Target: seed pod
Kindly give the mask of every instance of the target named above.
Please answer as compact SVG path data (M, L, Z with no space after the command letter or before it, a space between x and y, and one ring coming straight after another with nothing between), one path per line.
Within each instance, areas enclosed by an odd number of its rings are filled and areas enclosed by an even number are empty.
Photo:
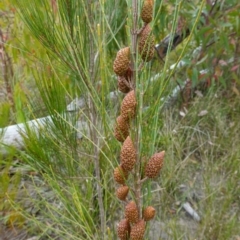
M157 153L152 156L148 162L145 169L145 176L147 176L149 178L155 178L159 173L163 165L163 161L165 153L165 151L164 151Z
M145 221L148 221L154 218L156 210L151 206L149 206L145 208L143 213L143 217Z
M114 135L117 140L121 142L125 142L124 141L127 137L129 134L129 125L128 120L124 119L121 115L117 117L116 124L114 131Z
M133 90L129 92L124 98L121 105L121 114L123 118L127 120L128 119L134 118L136 113L136 106L137 104L134 90Z
M128 93L130 90L130 89L129 85L127 85L128 83L125 77L123 76L118 76L118 87L119 91L120 91L124 93Z
M138 209L136 203L133 201L131 201L126 205L125 210L125 218L129 220L130 223L136 223L138 220Z
M136 151L133 143L130 137L128 136L124 142L121 149L120 158L122 168L126 171L131 171L133 168L136 162Z
M139 221L132 227L130 235L131 240L143 240L144 235L145 231L145 223L143 219Z
M120 49L117 53L117 55L114 61L113 68L114 71L117 75L122 76L125 74L128 69L129 65L130 57L130 48L128 47L127 47Z
M140 37L138 45L138 49L139 53L144 61L148 62L149 61L153 58L155 52L154 43L154 36L152 35L152 31L150 26L148 23L144 28L140 35Z
M125 200L127 196L129 191L129 187L127 186L121 186L117 189L116 194L116 195L120 200L125 201Z
M130 224L128 220L126 219L121 220L118 224L117 229L117 234L120 239L121 240L127 240L130 232Z
M143 4L143 5L141 13L141 19L144 21L142 22L149 23L152 21L153 11L153 4L154 6L153 0L145 0Z
M117 183L121 184L125 184L125 180L127 180L128 176L128 172L123 169L121 165L117 167L114 170L114 179Z

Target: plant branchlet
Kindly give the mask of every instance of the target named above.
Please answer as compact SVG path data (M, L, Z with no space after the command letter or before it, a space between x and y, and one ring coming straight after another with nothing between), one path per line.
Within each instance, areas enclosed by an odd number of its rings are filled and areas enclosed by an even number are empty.
M150 25L153 17L153 8L154 4L153 0L144 0L140 16L143 22L143 26L137 29L138 17L137 8L138 10L137 1L133 0L132 4L133 16L131 47L126 47L119 50L113 64L113 68L118 77L118 90L126 94L121 104L121 112L117 119L114 134L116 139L123 143L121 148L120 157L120 165L114 169L114 179L120 185L116 191L116 195L120 200L125 202L125 218L119 222L117 231L118 237L122 240L141 240L144 236L146 226L146 222L154 218L156 211L151 205L143 209L141 196L142 184L146 181L156 177L159 173L163 165L164 151L154 154L150 159L145 166L140 157L139 142L137 127L134 120L137 115L137 109L138 102L137 95L136 76L143 68L146 62L150 61L153 57L154 53L154 39ZM132 183L128 182L128 178L131 173L134 180ZM138 64L137 55L141 57L142 61ZM135 134L130 133L135 132Z

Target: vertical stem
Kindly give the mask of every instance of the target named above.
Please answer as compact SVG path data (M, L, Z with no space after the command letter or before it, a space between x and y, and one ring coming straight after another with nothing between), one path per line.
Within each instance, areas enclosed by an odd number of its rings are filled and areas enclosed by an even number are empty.
M133 86L135 86L136 76L136 62L137 44L137 29L138 11L138 0L132 0L133 17L132 28L132 40L131 38L132 46L132 54L131 65L133 73L132 79L133 83Z
M2 71L3 77L5 84L7 95L7 97L11 105L13 111L15 111L12 88L10 82L10 81L13 77L13 69L11 60L5 48L5 41L3 33L1 29L0 30L0 59L2 62Z
M91 137L91 139L94 144L94 168L96 180L96 184L97 196L99 207L100 217L101 231L103 235L103 240L105 237L105 214L101 184L100 166L99 157L99 142L96 130L93 128L97 126L97 111L96 107L92 98L92 96L89 96L90 114L89 112L91 123L90 131ZM91 31L89 31L89 67L90 81L94 81L95 70L94 57L95 52L94 45L93 37L92 36ZM94 0L89 0L88 3L88 15L91 26L94 27L92 8L92 4L94 4Z
M103 239L104 239L105 231L105 214L103 201L103 197L101 185L100 165L99 158L99 145L98 138L96 132L96 130L92 128L92 133L94 144L94 166L97 183L96 188L97 186L97 192L98 200L100 215L101 231L103 235ZM93 126L97 126L94 124L97 124L96 118L93 118L92 121Z
M133 0L132 2L133 16L133 21L132 38L133 52L134 56L136 54L137 42L137 30L138 14L138 2L137 0Z
M137 70L137 47L138 27L138 0L132 0L133 19L132 26L132 58L131 63L133 74L133 79L132 77L133 85L134 87L135 85L135 93L137 96L136 92L136 88ZM140 169L140 164L139 143L139 132L140 131L136 130L135 142L135 146L137 153L137 161L135 166L134 177L134 187L135 199L138 210L139 216L140 219L141 201L141 196ZM138 129L137 125L137 121L135 121L135 128Z

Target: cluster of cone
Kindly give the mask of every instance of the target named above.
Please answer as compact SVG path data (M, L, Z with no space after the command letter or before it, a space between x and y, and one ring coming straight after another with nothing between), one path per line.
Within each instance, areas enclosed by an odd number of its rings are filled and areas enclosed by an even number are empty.
M155 50L154 47L154 37L152 33L152 30L149 23L152 21L153 11L153 4L154 6L153 0L145 0L143 4L142 10L141 13L141 19L143 20L144 24L144 26L142 32L141 32L138 44L138 50L140 55L143 60L147 62L151 60L153 58Z
M151 60L154 56L155 49L154 46L154 35L152 34L152 30L150 24L152 20L153 10L153 4L154 6L153 0L145 0L142 9L141 14L141 18L144 23L144 25L140 33L138 40L138 51L143 61L147 62ZM118 77L118 90L124 93L128 93L133 90L133 86L131 83L131 76L132 72L130 66L130 47L126 47L119 50L115 59L113 66L114 71ZM118 120L121 121L123 120Z
M140 240L144 237L146 221L153 219L155 215L155 210L151 205L145 208L142 214L142 218L140 218L140 214L137 206L134 201L125 201L129 192L129 188L126 182L131 171L133 169L136 162L136 151L133 143L129 135L124 142L122 146L120 156L120 160L121 164L115 168L114 173L114 178L117 183L120 184L116 192L116 196L121 200L126 202L125 213L125 218L119 222L117 231L118 237L122 240L126 240L130 238L132 240ZM157 177L163 165L163 161L165 153L165 151L162 151L153 155L150 159L146 165L145 170L145 176L151 179Z
M120 154L120 165L114 169L114 180L120 185L116 191L116 196L121 200L126 202L125 211L125 218L119 222L117 231L118 237L122 240L141 240L144 236L146 222L155 217L155 209L151 206L146 207L141 214L138 209L136 202L132 201L127 201L127 197L130 189L127 184L127 180L137 161L137 152L130 136L130 126L131 120L135 118L136 112L137 102L133 85L131 81L130 56L130 47L126 47L118 51L113 67L114 71L118 77L118 89L122 92L126 94L121 105L121 112L116 121L116 125L114 129L114 135L117 140L123 143ZM149 61L152 59L154 52L154 39L151 33L151 28L149 24L152 20L153 10L153 0L145 0L141 12L141 18L145 24L140 34L138 41L138 50L140 55L144 61ZM153 178L157 177L163 165L163 161L165 152L163 151L153 155L145 166L145 177L149 178Z
M155 214L155 209L151 206L146 207L144 211L143 212L143 219L139 220L138 216L138 212L136 204L134 201L131 201L126 205L125 210L125 218L119 222L118 227L118 237L122 240L127 240L129 235L132 240L142 240L145 232L146 222L154 218ZM132 223L132 228L131 226Z

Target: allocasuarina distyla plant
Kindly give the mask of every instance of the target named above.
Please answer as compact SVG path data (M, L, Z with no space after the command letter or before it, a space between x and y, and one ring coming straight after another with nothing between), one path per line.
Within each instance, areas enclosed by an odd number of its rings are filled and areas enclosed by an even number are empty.
M119 141L123 143L121 148L120 157L120 164L114 169L114 179L119 185L115 194L120 200L125 202L125 218L120 221L117 228L117 235L122 240L140 240L144 238L146 222L155 217L155 209L151 206L147 206L144 210L142 206L141 191L142 183L157 176L162 168L165 151L154 154L145 165L140 156L139 147L138 133L135 119L137 115L138 107L138 101L136 91L136 78L139 73L146 62L150 61L153 57L154 53L154 37L152 34L150 23L152 21L154 4L153 0L144 0L140 16L144 24L139 30L137 25L138 19L137 8L138 10L138 0L133 0L132 5L133 17L131 47L126 47L119 50L113 64L113 68L118 77L118 89L122 92L126 94L121 104L121 112L116 121L116 125L114 131L115 138ZM128 182L128 176L132 173L134 181ZM141 57L142 61L140 64L137 64L137 55ZM136 134L130 134L134 132Z

